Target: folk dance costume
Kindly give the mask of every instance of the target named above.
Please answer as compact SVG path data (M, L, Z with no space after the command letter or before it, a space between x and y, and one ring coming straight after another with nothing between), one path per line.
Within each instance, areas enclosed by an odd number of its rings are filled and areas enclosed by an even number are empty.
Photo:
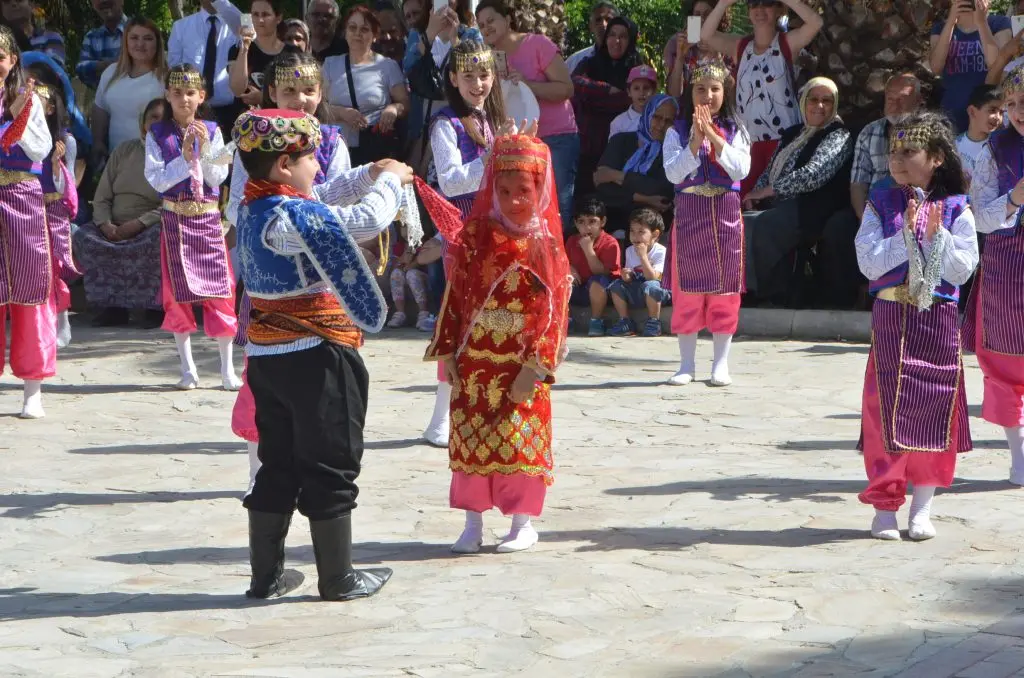
M667 178L676 185L675 211L671 264L666 267L664 285L672 290L673 310L671 328L678 336L681 358L680 370L668 381L674 385L684 385L694 380L696 374L695 357L698 332L706 327L713 335L714 349L711 384L722 387L731 383L727 362L731 340L737 329L741 295L744 291L744 238L739 185L750 169L750 140L744 128L733 121L716 119L715 124L726 143L721 153L715 153L709 141L705 139L696 157L688 145L690 120L676 122L681 128L668 130L664 144L664 166ZM715 65L704 65L695 70L694 80L711 78L724 81L726 70Z
M922 541L936 535L930 520L930 503L936 487L947 487L952 483L957 453L972 449L965 394L957 307L958 285L965 283L977 264L978 252L973 216L964 195L953 195L932 199L918 189L898 185L891 177L873 186L855 244L860 270L870 281L870 290L876 297L872 311L872 345L868 360L863 397L861 442L868 485L858 498L876 509L871 532L876 538L898 540L900 536L895 513L904 502L908 483L913 484L909 538ZM917 143L914 130L895 126L892 136L892 145ZM915 194L919 205L913 225L904 223L908 202Z
M284 542L295 507L309 520L322 599L345 600L374 594L391 577L391 569L356 571L351 566L351 511L356 507L369 377L357 350L362 342L362 330L378 332L385 322L386 304L356 244L385 230L397 215L404 194L398 177L385 171L374 183L366 197L356 207L329 207L301 194L291 187L267 181L248 181L239 214L238 242L240 270L254 310L248 333L248 376L255 402L261 466L251 493L243 500L249 514L252 581L247 596L263 598L283 592L297 585L284 572ZM320 123L307 114L281 110L252 110L239 117L232 135L242 153L310 153L320 143Z
M439 190L458 209L463 223L469 216L484 175L484 156L494 141L494 133L482 111L475 110L471 118L459 118L451 107L446 107L439 112L432 125L430 136ZM439 363L437 376L438 382L433 413L422 437L431 444L440 447L448 447L450 432L450 405L452 389L445 376L443 363ZM444 263L447 275L449 257L445 256ZM440 232L438 236L445 250L443 237Z
M52 150L43 161L43 171L40 178L46 207L46 219L51 241L53 262L56 274L55 283L57 319L57 348L64 348L70 343L71 335L68 316L71 300L68 284L83 275L73 260L71 242L71 222L78 212L78 197L73 170L77 154L77 145L72 134L66 134L62 140L66 148L64 158L54 164ZM48 97L48 88L38 88Z
M0 372L4 365L2 351L7 342L6 323L10 316L10 363L14 375L25 382L22 418L40 418L44 416L41 397L41 382L56 374L56 309L55 278L50 237L46 225L44 201L40 178L44 170L42 162L51 151L52 141L44 113L44 105L38 95L32 94L14 121L6 120L0 126L0 260ZM0 48L10 54L15 46L0 44ZM3 105L3 89L0 87L0 110Z
M441 313L426 360L453 361L459 380L451 402L450 468L452 472L450 506L466 511L466 529L451 549L458 553L478 552L482 541L482 513L493 507L513 516L512 530L498 548L499 552L521 551L535 544L538 538L529 517L540 515L552 474L550 385L554 380L554 373L566 355L566 318L572 279L564 250L549 149L542 141L524 136L498 138L471 215L464 225L457 218L439 219L436 211L427 206L449 244L449 277ZM525 173L538 189L529 221L503 210L495 182ZM512 399L512 385L528 373L534 379L532 396L518 403Z
M971 202L977 214L977 231L986 235L980 267L967 308L963 331L964 349L975 353L984 376L983 419L1004 428L1011 452L1010 483L1024 486L1024 226L1024 210L1012 203L1010 194L1024 173L1024 141L1016 130L1011 127L993 133L978 157L971 186ZM1015 91L1024 91L1024 70L1015 72L1003 82Z
M219 205L219 187L227 177L228 167L223 161L227 151L216 123L198 120L193 124L206 126L209 142L196 149L193 162L187 162L181 152L185 131L174 120L163 120L153 125L146 139L146 178L163 199L161 240L162 300L165 316L162 328L173 333L181 362L182 377L176 386L184 391L198 387L197 370L192 357L190 335L197 330L192 304L201 304L204 312L204 332L217 340L220 353L222 385L226 390L236 391L242 386L232 364L232 341L237 331L237 320L234 308L234 283L222 226ZM178 86L202 87L201 82L188 82L195 74L186 72L173 75L183 81Z

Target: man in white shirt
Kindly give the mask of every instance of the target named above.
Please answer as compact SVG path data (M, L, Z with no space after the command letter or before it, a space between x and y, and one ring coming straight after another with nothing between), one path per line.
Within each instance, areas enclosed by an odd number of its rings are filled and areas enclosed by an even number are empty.
M211 108L224 136L229 136L236 117L240 113L229 85L228 62L228 51L238 42L238 38L223 18L218 15L212 0L201 0L200 12L182 18L173 24L168 43L168 66L172 67L184 63L193 64L200 72L206 81L207 95L206 102ZM211 58L206 58L209 50Z
M575 69L586 59L594 55L603 43L608 22L612 19L619 16L619 9L613 4L605 0L600 0L592 6L589 21L589 27L594 39L594 44L576 52L565 60L570 74L574 73Z

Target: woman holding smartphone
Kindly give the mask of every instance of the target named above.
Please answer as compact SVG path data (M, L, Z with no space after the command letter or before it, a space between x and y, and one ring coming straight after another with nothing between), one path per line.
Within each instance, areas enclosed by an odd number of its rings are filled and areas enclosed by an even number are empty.
M251 14L243 14L240 19L241 25L239 33L240 43L229 51L229 64L230 86L238 101L245 106L259 106L262 99L262 79L265 69L284 47L284 42L278 37L277 28L282 18L280 4L280 0L254 0L251 5Z

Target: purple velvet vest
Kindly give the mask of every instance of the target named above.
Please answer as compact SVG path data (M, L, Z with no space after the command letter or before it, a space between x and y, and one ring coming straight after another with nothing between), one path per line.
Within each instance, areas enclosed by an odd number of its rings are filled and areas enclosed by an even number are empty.
M321 125L321 142L315 153L320 168L314 180L315 185L319 185L325 182L327 177L327 173L330 163L339 144L342 143L338 127L331 125Z
M1012 128L1005 128L996 131L989 138L990 147L998 169L998 183L999 195L1007 195L1024 175L1024 139ZM986 238L993 236L1011 236L1016 234L1020 228L1019 224L1009 229L1000 229L986 236Z
M177 124L173 121L162 120L152 125L150 131L160 148L163 161L166 165L182 155L182 147L183 135L179 132ZM194 199L191 194L190 179L186 178L163 193L160 197L172 200L190 200ZM211 188L204 180L203 184L204 200L209 201L217 200L219 196L219 188ZM209 138L213 139L217 127L216 123L208 121L202 121L206 127Z
M903 216L908 205L908 190L899 185L890 177L876 183L870 191L869 202L879 216L882 224L883 236L887 238L900 234L904 226ZM949 231L954 222L967 207L967 197L963 195L947 196L941 200L942 210L940 224ZM870 282L869 291L874 294L883 289L896 286L905 283L910 263L904 262L878 279ZM957 301L959 293L958 287L942 279L935 292L935 296Z
M443 119L449 121L455 130L462 163L467 164L473 162L483 154L485 149L477 143L467 132L464 125L453 109L449 107L444 107L433 120ZM471 201L475 196L475 192L457 196L445 196L452 202L461 199L467 199Z
M37 175L41 175L43 164L38 162L33 162L24 152L19 143L11 147L10 152L4 152L0 149L0 169L11 171L28 172ZM0 127L0 136L14 123L11 121L6 121ZM0 95L2 95L2 89L0 89Z
M694 176L675 186L676 192L681 193L684 189L705 184L712 184L738 193L740 189L740 182L734 181L718 163L711 160L706 142L700 151L701 166ZM720 126L725 133L725 141L731 145L738 132L738 128L735 123L716 120L716 124ZM689 121L678 119L675 124L681 143L687 143L690 134Z

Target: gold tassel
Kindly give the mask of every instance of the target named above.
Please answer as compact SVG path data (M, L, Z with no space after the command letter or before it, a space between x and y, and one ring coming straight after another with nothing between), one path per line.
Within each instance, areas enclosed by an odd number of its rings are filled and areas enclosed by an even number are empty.
M380 256L376 273L378 276L382 276L386 270L390 255L390 225L387 229L378 234L378 240Z

